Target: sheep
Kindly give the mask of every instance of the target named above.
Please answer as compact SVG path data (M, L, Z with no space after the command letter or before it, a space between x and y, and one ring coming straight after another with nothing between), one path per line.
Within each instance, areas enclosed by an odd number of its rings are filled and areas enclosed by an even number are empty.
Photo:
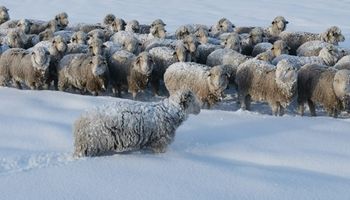
M117 100L116 102L93 109L82 114L74 123L74 157L109 155L115 153L127 152L141 150L149 150L155 153L164 153L169 145L174 139L177 128L187 119L189 114L196 115L200 113L200 108L199 103L195 95L190 90L182 90L159 102L139 102L128 100Z
M335 65L338 60L342 57L342 53L338 51L338 49L333 46L328 46L330 47L325 47L320 51L319 56L303 57L296 56L283 54L279 56L278 56L272 60L272 64L276 65L279 61L283 60L287 60L290 64L297 68L299 68L306 64L316 63L322 65L331 66Z
M233 32L228 34L227 34L223 37L219 38L221 39L221 45L222 45L226 48L228 48L234 50L238 52L241 52L242 50L242 45L240 36L237 33Z
M347 55L345 56L338 60L338 61L334 66L334 68L339 69L349 69L350 71L350 55Z
M7 21L10 20L9 14L8 13L9 9L8 9L4 6L0 6L0 24L2 24Z
M332 44L319 40L312 40L314 41L310 41L306 42L299 47L298 48L296 52L297 52L297 56L315 56L319 55L319 51L320 52L322 48L332 46ZM346 50L343 50L344 54L346 54L345 51ZM342 50L338 47L340 51ZM335 45L334 47L336 47Z
M107 14L104 18L103 20L103 24L107 26L113 25L112 24L115 20L116 19L115 15L111 14Z
M83 93L89 92L95 96L97 96L99 92L105 91L108 85L109 73L107 63L105 58L100 55L94 56L87 54L70 54L63 57L60 61L58 67L58 87L60 91L65 91L67 88L72 87L78 89Z
M274 58L283 54L289 54L289 52L290 48L287 45L283 40L278 40L274 42L274 44L269 49L255 56L257 59L262 60L269 62L272 62ZM259 53L261 49L262 51L264 47L259 45L264 43L261 43L256 45L253 50L253 57L258 51ZM259 46L260 47L256 48L255 47Z
M157 25L153 26L150 28L150 32L153 37L158 38L164 39L166 36L166 29L165 31L164 26L160 25Z
M225 33L233 32L233 31L235 27L232 23L232 22L225 18L221 18L214 26L212 26L209 30L210 35L214 37L218 37L220 34Z
M161 19L157 19L153 21L150 26L152 27L160 25L161 26L165 27L166 25Z
M227 70L226 66L222 65L213 67L211 68L207 66L196 63L190 62L178 62L169 66L164 75L164 82L167 89L170 95L183 88L188 88L192 90L197 96L202 103L203 107L207 105L210 109L216 102L220 101L223 95L223 91L227 88L229 74Z
M16 30L20 30L24 32L25 34L29 34L30 32L31 27L32 23L28 20L26 19L22 19L20 20L10 20L0 25L0 33L1 35L5 35L12 31Z
M304 66L299 70L298 75L298 97L297 101L299 106L299 111L300 115L304 116L304 104L307 102L311 115L312 116L316 116L315 104L319 104L323 106L329 116L337 117L342 110L349 109L350 103L350 70L345 69L341 70L337 70L332 68L327 68L324 66L317 64L309 64Z
M218 49L214 51L208 55L206 65L210 66L223 65L229 65L235 68L239 66L242 63L248 60L250 57L243 55L238 52L231 49L226 48L224 49Z
M14 29L8 33L7 36L4 37L2 43L9 46L11 48L25 48L27 47L27 43L29 40L27 36L23 33L23 31L16 29Z
M257 60L249 60L239 66L236 73L236 79L237 89L239 100L241 104L241 109L246 110L250 110L251 100L258 101L263 101L267 102L270 106L272 110L272 114L280 116L284 114L284 110L289 104L293 98L296 94L297 74L296 69L282 65L275 66L263 61Z
M196 62L202 64L206 64L208 56L214 51L218 49L220 49L224 47L220 45L216 45L207 43L208 44L201 44L197 46L195 56L196 54Z
M194 30L193 27L192 27L188 25L184 25L180 26L180 27L176 29L175 34L175 38L179 40L182 40L183 39L187 36L192 34L193 32L194 34Z
M98 29L104 29L105 27L103 25L99 24L90 24L82 23L78 23L71 27L66 28L63 30L68 30L76 32L77 31L84 31L82 32L88 33L93 30Z
M266 32L267 36L271 38L279 36L281 32L285 31L286 28L288 23L290 23L282 16L276 16L272 22L271 21L271 26L267 28Z
M159 95L159 85L160 80L163 80L163 77L166 70L170 65L176 62L182 62L189 61L191 60L186 60L186 52L185 48L181 48L181 45L176 45L175 49L168 47L158 47L152 48L149 52L151 56L154 63L151 80L150 81L153 91L154 95Z
M69 24L68 15L66 12L62 12L58 14L57 14L54 19L56 20L59 30L64 30L68 25Z
M296 55L296 52L299 47L306 42L316 40L320 40L334 45L338 45L339 42L344 42L345 38L342 34L340 28L336 26L333 26L329 28L324 32L320 34L305 32L289 32L283 31L285 32L280 33L279 37L287 43L287 44L291 49L290 53L293 55Z
M263 42L264 38L264 32L262 28L257 28L259 27L252 29L249 33L248 38L242 40L242 48L241 53L248 56L252 55L252 53L254 46L262 42Z
M22 89L22 83L25 83L31 90L38 89L42 89L48 76L48 71L50 60L49 53L46 48L38 47L39 48L34 48L32 52L24 49L16 48L9 49L2 54L0 58L0 86L5 86L9 85L9 82L12 81L18 89Z
M122 89L126 89L131 93L134 100L138 92L143 90L146 88L152 73L153 67L153 62L151 57L148 52L142 52L137 56L125 50L115 52L110 58L109 61L109 68L111 80L110 79L110 84L112 88L112 92L116 95L118 91L118 96L121 97L121 93Z
M111 31L115 32L124 31L125 29L126 24L124 20L120 18L115 18L115 19L112 23L109 28L110 28Z
M85 32L81 31L77 31L76 33L75 31L71 37L70 43L71 41L71 43L80 44L84 45L87 44L87 34Z
M128 22L127 22L125 27L125 31L130 32L136 33L140 33L140 26L138 21L136 20L132 20Z

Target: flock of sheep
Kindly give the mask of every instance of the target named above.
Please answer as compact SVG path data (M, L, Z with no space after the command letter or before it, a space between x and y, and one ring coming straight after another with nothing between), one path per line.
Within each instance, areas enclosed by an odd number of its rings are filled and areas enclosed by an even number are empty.
M268 27L235 27L227 18L222 18L214 25L209 27L201 24L189 24L178 27L174 34L167 34L166 25L160 18L148 25L140 24L135 20L127 22L108 13L101 24L78 24L69 26L68 16L65 12L57 14L50 22L29 19L11 20L6 7L0 5L0 86L14 86L18 88L27 87L31 89L51 89L96 95L110 93L119 97L128 92L136 99L139 92L151 88L153 95L161 95L162 88L167 90L170 96L161 102L153 103L119 101L115 104L84 113L75 123L75 155L80 156L102 155L106 153L127 151L147 148L157 152L164 152L167 145L172 141L176 128L186 119L188 114L198 114L201 106L211 107L223 98L229 86L236 89L241 109L251 110L251 101L268 102L274 115L283 115L287 106L296 98L301 116L304 114L304 103L308 105L311 115L316 116L316 104L322 105L330 116L337 117L341 111L350 111L350 50L338 47L338 43L346 40L337 26L327 28L324 33L292 32L285 31L288 22L281 16L277 16Z

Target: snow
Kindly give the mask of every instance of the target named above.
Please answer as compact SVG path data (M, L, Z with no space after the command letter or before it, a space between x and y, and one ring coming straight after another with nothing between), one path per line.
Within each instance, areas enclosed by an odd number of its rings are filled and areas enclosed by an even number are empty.
M235 103L223 103L212 110L203 110L198 116L191 116L177 131L175 140L165 154L152 154L140 152L93 158L73 159L71 155L73 150L72 124L86 109L103 104L115 102L115 98L85 96L53 91L31 91L0 87L0 199L153 199L327 199L350 199L350 118L333 119L324 115L317 117L301 117L290 111L283 117L270 116L266 104L253 104L253 112L239 111ZM191 23L214 24L221 16L230 19L236 26L251 25L267 26L276 15L284 15L289 22L287 30L296 31L322 32L329 26L336 25L341 28L346 38L350 38L350 26L348 22L350 5L350 1L345 0L339 1L315 0L306 2L301 0L289 1L265 0L239 1L211 0L195 1L166 1L156 0L142 1L132 0L128 1L56 0L49 1L43 0L0 0L0 5L8 6L12 19L27 18L47 20L59 12L66 11L72 23L84 22L89 23L101 22L105 14L112 13L127 20L138 19L142 23L148 23L160 17L167 24L166 29L171 33L180 25ZM349 39L340 45L350 49Z

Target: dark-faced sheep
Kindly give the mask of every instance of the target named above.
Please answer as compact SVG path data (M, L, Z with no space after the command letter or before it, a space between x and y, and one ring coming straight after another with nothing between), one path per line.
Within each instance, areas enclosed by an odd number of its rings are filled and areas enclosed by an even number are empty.
M299 111L301 115L304 115L304 104L307 103L311 114L311 116L316 116L316 112L315 105L318 104L322 105L328 114L330 116L337 117L342 110L349 109L350 103L350 70L345 69L341 70L337 70L332 68L328 68L324 66L317 64L311 64L303 66L299 71L298 74L298 97Z
M31 89L42 89L48 76L48 70L50 61L50 57L49 52L44 47L33 48L33 51L29 51L24 49L17 48L13 48L6 51L1 55L0 62L0 86L7 86L12 82L17 88L21 89L23 83Z
M91 110L83 114L74 123L74 157L91 156L97 156L108 155L116 153L144 150L150 150L155 153L164 153L170 143L174 140L176 129L187 119L189 114L194 114L196 115L200 113L200 107L195 95L190 90L180 91L174 94L160 102L139 102L128 100L118 100L114 103Z
M105 58L100 55L94 56L86 54L72 54L64 56L60 61L58 68L58 86L59 90L64 91L68 88L72 88L80 90L81 93L86 93L87 91L96 96L100 92L105 91L108 85L109 73L107 63Z

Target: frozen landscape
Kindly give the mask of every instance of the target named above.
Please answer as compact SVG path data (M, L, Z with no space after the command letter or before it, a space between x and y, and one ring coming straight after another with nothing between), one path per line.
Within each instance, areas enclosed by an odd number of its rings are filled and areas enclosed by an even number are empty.
M323 113L317 117L301 117L290 111L282 117L271 116L268 106L261 104L253 105L253 112L239 110L235 102L228 99L211 110L202 110L198 116L192 116L177 130L175 140L164 154L152 154L140 152L93 158L72 159L73 146L72 125L85 109L115 101L115 98L104 96L95 97L52 91L34 91L0 87L0 200L21 199L31 200L46 199L187 199L294 199L326 199L350 199L350 119L348 114L343 114L341 118L335 119L327 116ZM236 26L268 26L273 18L278 15L283 15L289 22L287 30L298 31L323 32L327 27L335 25L341 28L346 40L339 45L350 49L350 0L329 1L325 0L301 1L254 0L248 1L203 0L199 1L141 1L133 0L129 1L55 0L0 0L0 5L6 5L12 19L29 18L48 20L61 11L68 12L70 23L99 23L108 12L127 20L136 19L145 24L151 23L154 19L161 18L167 25L168 32L174 32L179 25L193 23L213 24L222 17L229 18Z

